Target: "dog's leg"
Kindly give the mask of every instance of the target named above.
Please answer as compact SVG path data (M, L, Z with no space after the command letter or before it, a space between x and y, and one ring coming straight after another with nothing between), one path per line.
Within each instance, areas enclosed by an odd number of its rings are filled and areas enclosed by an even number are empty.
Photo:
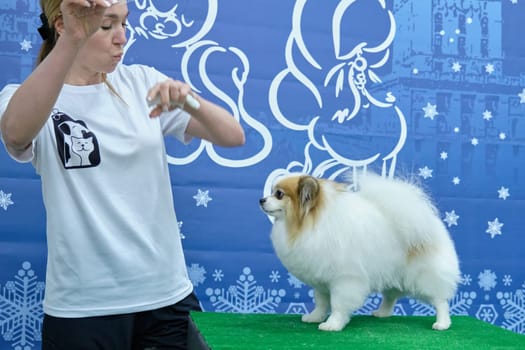
M451 321L449 313L449 305L447 300L441 300L433 302L436 310L436 321L432 327L435 330L445 330L449 328L451 324Z
M362 306L368 293L368 289L363 287L364 283L358 279L353 281L347 281L331 287L330 291L331 313L327 320L319 325L319 329L326 331L340 331L349 323L351 315L357 309Z
M394 288L390 290L386 290L382 292L383 296L382 301L380 307L376 310L372 312L372 315L376 317L388 317L392 315L393 310L398 298L403 294Z
M329 294L323 293L316 289L314 289L314 296L315 306L314 310L310 313L302 316L302 321L309 323L316 323L321 322L325 320L328 313L329 307Z

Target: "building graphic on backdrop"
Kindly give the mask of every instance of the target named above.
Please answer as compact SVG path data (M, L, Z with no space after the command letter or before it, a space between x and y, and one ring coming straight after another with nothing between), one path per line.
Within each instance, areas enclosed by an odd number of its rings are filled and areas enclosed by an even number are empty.
M6 72L6 83L18 83L28 75L34 69L34 58L39 47L33 47L36 43L40 43L40 37L36 29L40 25L38 15L40 7L38 0L3 0L0 4L0 67L10 67Z
M512 62L504 58L503 37L517 36L520 30L503 26L502 14L503 6L513 6L499 1L469 1L439 0L427 1L399 0L394 2L393 10L396 18L404 18L399 24L393 47L394 54L391 75L384 78L384 83L397 91L402 108L407 110L409 130L416 136L411 140L415 153L426 159L435 159L436 173L444 176L447 180L456 175L469 178L475 174L481 180L489 180L498 172L502 172L516 183L524 175L525 169L524 163L518 161L523 155L525 143L525 76L505 74ZM502 164L498 159L506 159L514 168ZM440 161L444 156L449 157L447 162ZM415 33L429 33L426 35L415 35Z

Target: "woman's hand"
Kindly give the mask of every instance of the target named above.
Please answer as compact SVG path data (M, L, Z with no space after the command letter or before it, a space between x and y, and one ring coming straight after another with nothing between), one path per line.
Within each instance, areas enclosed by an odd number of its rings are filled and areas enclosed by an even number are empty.
M195 94L187 83L181 81L170 79L156 84L149 90L146 98L149 103L154 103L154 106L150 113L150 117L159 117L163 111L169 111L178 108L182 108L192 115L185 131L187 135L205 140L217 145L225 147L230 147L239 146L245 143L245 137L243 128L235 117L224 108ZM187 101L189 96L193 97L194 101Z
M179 108L183 108L188 111L188 106L195 109L195 105L187 104L187 97L190 96L197 100L196 94L192 92L191 88L188 84L177 80L169 79L167 80L156 84L148 91L147 99L150 103L156 100L158 101L150 113L150 117L157 117L164 111L170 111Z
M118 0L63 0L60 7L63 23L63 33L60 35L66 35L77 41L83 41L88 38L100 28L105 10L114 4L118 3Z

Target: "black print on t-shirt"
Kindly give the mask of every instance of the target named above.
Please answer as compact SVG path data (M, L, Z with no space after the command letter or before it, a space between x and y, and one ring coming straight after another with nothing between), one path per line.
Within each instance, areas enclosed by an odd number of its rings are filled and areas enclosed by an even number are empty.
M100 161L100 155L98 142L94 133L87 128L86 123L80 120L74 120L64 113L54 109L51 117L53 121L57 146L57 150L63 165L67 169L93 167L99 165Z

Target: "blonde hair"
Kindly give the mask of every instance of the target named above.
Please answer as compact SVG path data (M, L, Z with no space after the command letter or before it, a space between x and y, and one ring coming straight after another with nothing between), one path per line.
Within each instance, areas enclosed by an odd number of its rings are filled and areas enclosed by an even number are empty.
M54 47L58 36L54 27L54 23L61 14L60 9L60 5L63 0L40 0L40 5L43 13L47 19L47 22L49 30L47 37L43 42L40 48L36 64L40 64L51 51Z
M40 0L40 5L44 16L47 21L47 27L50 29L40 48L36 63L36 65L40 64L47 56L51 52L55 45L58 38L58 34L55 29L54 26L56 19L61 16L61 12L60 7L62 0ZM102 72L102 80L111 92L113 94L119 98L123 103L128 105L118 93L111 83L107 79L107 74Z

